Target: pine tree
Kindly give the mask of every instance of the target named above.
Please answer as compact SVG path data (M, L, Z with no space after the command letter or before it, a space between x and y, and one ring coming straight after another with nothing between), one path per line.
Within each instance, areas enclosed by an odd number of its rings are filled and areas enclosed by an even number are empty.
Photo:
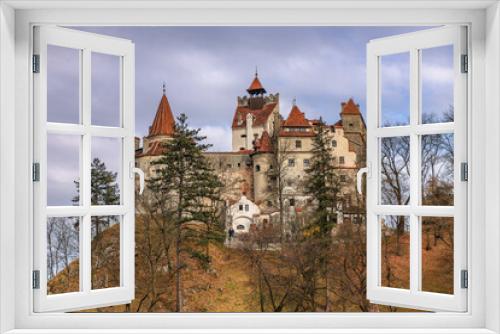
M333 159L327 141L327 135L324 129L324 124L321 119L313 143L311 163L310 167L306 172L307 174L305 182L306 186L305 191L313 200L315 204L315 212L313 221L309 223L308 229L314 233L318 233L322 236L330 235L330 232L336 223L337 205L338 198L340 194L340 183L334 167Z
M181 273L186 265L182 254L187 253L205 263L209 261L208 254L204 254L196 249L195 245L207 244L217 236L217 231L221 230L221 222L217 219L218 205L220 201L220 189L222 185L203 154L211 145L202 143L206 138L200 135L200 129L193 129L189 128L186 115L182 114L177 118L173 138L164 144L164 154L152 164L158 165L157 174L148 181L148 187L152 194L169 194L169 202L165 204L164 196L153 196L153 209L162 215L164 219L172 222L175 236L175 258L176 312L182 312L183 298L181 282ZM200 225L206 226L200 230ZM162 199L155 202L155 198Z
M119 185L117 182L117 173L107 169L106 164L98 158L93 158L91 165L91 205L120 205L120 192ZM106 229L118 221L115 216L107 216L103 217L97 216L92 216L92 233L94 237L98 237ZM80 181L74 181L77 190L77 194L72 200L75 205L81 204L79 195L80 191Z
M316 134L313 142L311 167L307 170L306 185L306 193L312 198L315 205L315 212L311 220L306 228L308 230L309 242L320 249L317 255L318 261L323 277L323 281L325 288L325 305L324 309L326 312L330 311L329 298L329 269L330 253L332 246L331 232L336 223L337 217L337 201L340 194L340 183L336 172L334 168L333 159L328 145L327 138L323 121L320 119Z

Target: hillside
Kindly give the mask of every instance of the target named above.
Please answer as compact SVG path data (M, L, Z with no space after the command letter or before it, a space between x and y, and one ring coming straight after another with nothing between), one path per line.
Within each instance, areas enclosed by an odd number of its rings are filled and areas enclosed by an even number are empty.
M195 258L189 258L182 273L182 281L184 296L183 312L259 312L260 308L256 285L252 278L251 264L244 251L211 244L209 250L211 261L208 267L200 264ZM175 303L175 291L172 271L161 256L152 256L159 248L154 247L157 234L147 233L144 225L138 220L136 239L136 298L131 304L90 310L88 312L173 312ZM423 250L424 272L424 288L428 291L447 291L451 290L450 249L445 243L437 241L431 249ZM386 262L390 264L393 286L396 281L409 281L408 252L404 251L398 256L394 251L395 239L390 236ZM67 279L67 271L60 272L48 285L53 294L77 289L78 262L70 264L70 280ZM360 308L344 299L340 300L333 293L331 311L341 311L360 312ZM103 233L101 241L107 247L102 247L108 255L109 249L117 246L118 240L113 237L118 226L114 226ZM371 305L370 311L411 311L405 309ZM96 274L104 275L107 281L112 275L102 268ZM406 236L401 239L402 245L407 244L408 240ZM343 275L341 270L335 270L337 275ZM112 287L116 282L108 281ZM275 262L276 257L270 254ZM388 275L385 270L382 275ZM143 247L149 243L150 247ZM403 250L408 248L403 246Z

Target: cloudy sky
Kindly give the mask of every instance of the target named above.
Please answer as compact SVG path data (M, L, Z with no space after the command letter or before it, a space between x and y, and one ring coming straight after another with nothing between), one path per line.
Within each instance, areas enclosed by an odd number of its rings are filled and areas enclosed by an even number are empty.
M261 81L269 93L280 93L280 109L283 116L287 116L294 98L308 118L322 117L328 122L334 122L339 118L340 103L352 97L361 107L362 113L366 112L366 44L373 39L418 30L414 27L93 27L78 29L129 39L134 42L136 53L136 134L141 137L146 135L154 117L162 92L162 83L166 83L166 92L174 114L187 113L191 126L202 128L214 150L229 150L231 146L230 127L238 96L244 95L257 67ZM78 75L78 59L73 50L60 50L54 49L49 55L49 98L48 121L73 122L78 119ZM111 125L116 123L118 92L116 88L118 80L117 63L113 57L93 55L92 119L94 124ZM407 118L408 102L408 56L399 55L383 60L382 102L387 114L383 122L404 123ZM443 57L450 49L424 53L423 63L427 68L422 77L428 82L424 88L423 106L425 110L439 111L447 108L452 97L449 82L452 74L449 70L451 57ZM53 195L67 188L70 179L78 175L77 171L69 172L70 167L64 165L66 154L54 144L52 149L54 161L67 175L66 186L54 184ZM99 155L114 160L105 145L101 145ZM110 161L107 165L117 165ZM61 173L52 180L60 178Z
M147 134L147 130L153 119L162 91L162 83L166 82L167 96L175 114L186 113L192 126L203 128L214 145L214 150L226 150L230 148L230 124L235 109L237 96L245 94L257 67L261 81L269 93L280 92L281 112L286 118L294 97L301 109L311 118L321 116L329 122L337 120L341 102L353 96L365 113L365 60L366 44L372 39L416 30L416 28L389 27L167 27L98 27L85 30L132 40L136 48L136 133L140 136ZM395 68L399 64L390 64Z

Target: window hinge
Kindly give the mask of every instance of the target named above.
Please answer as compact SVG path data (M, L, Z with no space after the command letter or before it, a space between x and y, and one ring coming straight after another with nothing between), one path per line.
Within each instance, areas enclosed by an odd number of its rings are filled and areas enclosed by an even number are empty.
M39 182L40 180L40 164L38 163L33 163L32 172L32 176L33 182Z
M32 72L35 73L39 73L40 71L40 56L35 54L32 58Z
M32 285L33 289L40 289L40 271L38 270L33 270L32 275Z
M468 270L462 270L461 273L461 288L463 289L467 289L468 287Z
M461 162L461 181L468 181L468 164L467 162L463 162L462 164Z
M461 57L461 72L464 73L468 73L468 55L464 54Z

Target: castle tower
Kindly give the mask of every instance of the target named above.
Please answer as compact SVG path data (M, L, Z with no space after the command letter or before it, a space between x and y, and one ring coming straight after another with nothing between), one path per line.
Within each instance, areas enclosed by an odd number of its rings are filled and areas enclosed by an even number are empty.
M347 102L342 102L341 105L341 113L340 113L344 135L349 141L349 150L356 152L357 162L359 167L363 167L365 163L366 151L366 124L360 111L359 104L356 104L351 97Z
M237 97L237 107L233 118L232 127L232 151L252 151L255 141L262 136L263 132L266 131L272 136L277 117L279 116L279 94L267 94L266 90L263 86L256 71L255 76L247 90L248 95Z
M259 79L257 71L256 70L255 77L252 82L247 91L250 97L249 98L248 105L251 110L256 110L261 109L264 105L265 101L264 100L264 95L266 92L265 88L264 88Z
M269 183L268 176L269 170L272 164L273 152L271 138L266 130L259 139L255 143L255 151L252 157L253 163L254 199L256 204L260 204L265 201L270 199L270 192L268 188Z
M149 132L147 136L143 140L143 152L146 153L151 149L154 143L161 143L173 137L174 131L175 120L168 100L166 96L166 91L165 84L163 84L163 93L158 106L156 114L154 120L152 124L149 128Z

